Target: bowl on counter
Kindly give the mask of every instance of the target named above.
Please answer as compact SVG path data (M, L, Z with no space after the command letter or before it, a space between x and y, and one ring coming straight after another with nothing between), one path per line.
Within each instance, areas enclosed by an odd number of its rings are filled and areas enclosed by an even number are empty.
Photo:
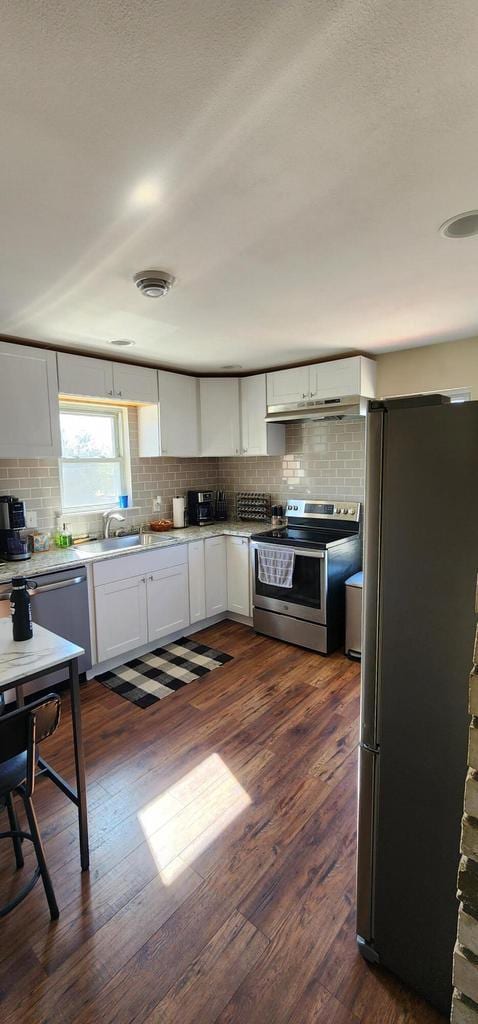
M163 519L154 520L149 523L149 529L154 532L158 532L169 531L173 529L173 523L171 520Z

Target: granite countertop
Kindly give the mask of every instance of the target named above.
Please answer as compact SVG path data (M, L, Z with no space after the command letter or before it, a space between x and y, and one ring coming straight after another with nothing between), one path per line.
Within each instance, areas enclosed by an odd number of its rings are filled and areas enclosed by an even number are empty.
M194 526L154 534L154 541L143 548L127 548L106 552L87 553L84 544L67 548L52 547L48 552L34 553L29 560L17 562L0 562L0 584L7 582L17 576L31 576L76 565L83 565L112 558L118 558L123 555L186 543L196 540L223 535L249 537L254 533L263 532L271 528L270 522L258 521L249 522L231 521L223 521L207 526L198 527Z

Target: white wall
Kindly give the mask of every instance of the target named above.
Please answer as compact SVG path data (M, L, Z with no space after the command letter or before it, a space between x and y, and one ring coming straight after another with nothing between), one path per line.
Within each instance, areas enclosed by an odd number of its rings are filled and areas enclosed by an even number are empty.
M478 338L464 340L399 351L379 356L377 360L377 393L381 397L454 388L467 388L471 389L473 399L478 400Z

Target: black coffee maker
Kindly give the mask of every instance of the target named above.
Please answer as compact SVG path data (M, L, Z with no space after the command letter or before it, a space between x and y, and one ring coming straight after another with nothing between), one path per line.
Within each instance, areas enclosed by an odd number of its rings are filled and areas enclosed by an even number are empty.
M2 495L0 499L0 559L8 561L18 561L25 560L30 558L27 539L21 536L21 532L26 527L24 502L11 495Z
M215 522L215 508L214 493L211 491L206 491L188 490L187 495L188 519L189 525L206 525Z

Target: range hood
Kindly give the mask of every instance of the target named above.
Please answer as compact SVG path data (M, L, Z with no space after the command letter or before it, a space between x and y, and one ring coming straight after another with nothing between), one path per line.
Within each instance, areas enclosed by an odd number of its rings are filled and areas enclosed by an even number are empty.
M285 422L301 420L339 420L350 417L365 416L369 399L359 396L349 396L334 398L315 398L301 401L294 403L274 406L270 405L267 408L266 422Z

